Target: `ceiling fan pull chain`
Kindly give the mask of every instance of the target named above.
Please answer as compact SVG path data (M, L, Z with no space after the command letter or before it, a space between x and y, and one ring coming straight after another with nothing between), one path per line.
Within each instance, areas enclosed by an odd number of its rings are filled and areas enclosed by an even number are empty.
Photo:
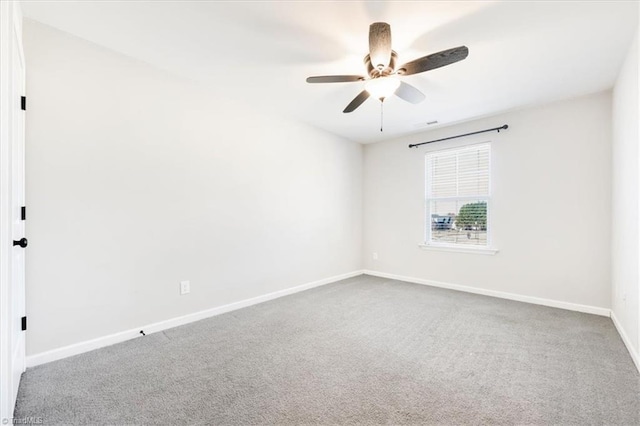
M380 131L383 132L383 112L384 98L381 98L381 106L380 123L381 121Z

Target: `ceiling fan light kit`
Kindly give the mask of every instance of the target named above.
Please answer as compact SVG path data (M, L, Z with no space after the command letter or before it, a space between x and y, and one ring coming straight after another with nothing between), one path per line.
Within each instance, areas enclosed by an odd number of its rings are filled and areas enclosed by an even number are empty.
M363 91L359 93L342 112L347 113L352 112L371 96L384 101L384 99L395 94L402 99L413 104L417 104L425 99L425 95L413 86L400 80L400 76L416 74L449 65L462 60L468 56L468 48L464 45L422 57L404 64L396 69L398 54L392 50L390 25L383 22L377 22L370 25L369 34L369 53L364 59L369 78L355 75L343 75L310 77L305 81L312 83L365 82Z
M365 83L365 90L372 96L379 99L383 99L394 94L400 85L400 81L395 75L390 75L368 80Z

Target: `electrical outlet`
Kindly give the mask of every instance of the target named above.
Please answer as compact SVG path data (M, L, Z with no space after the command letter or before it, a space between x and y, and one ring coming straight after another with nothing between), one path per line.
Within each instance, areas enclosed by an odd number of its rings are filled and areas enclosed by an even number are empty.
M190 281L181 281L180 284L180 294L183 295L190 293Z
M622 301L625 302L626 302L626 297L627 299L626 293L623 293L622 296Z
M373 252L372 255L373 260L378 260L378 254L377 252Z

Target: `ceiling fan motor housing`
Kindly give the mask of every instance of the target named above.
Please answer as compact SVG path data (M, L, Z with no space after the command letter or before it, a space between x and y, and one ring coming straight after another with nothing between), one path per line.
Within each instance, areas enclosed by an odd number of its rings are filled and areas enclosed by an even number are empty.
M389 65L385 68L381 70L376 67L371 63L371 59L369 54L365 56L364 61L368 73L371 78L376 78L393 74L395 69L397 58L398 56L396 52L392 50Z

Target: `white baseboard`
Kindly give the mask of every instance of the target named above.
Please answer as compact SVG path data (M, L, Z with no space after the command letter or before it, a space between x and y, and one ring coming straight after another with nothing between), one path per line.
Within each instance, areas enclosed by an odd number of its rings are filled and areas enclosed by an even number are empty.
M615 314L612 310L611 314L611 318L629 353L635 365L640 373L640 355L631 344L631 342L628 336L615 315Z
M563 309L610 317L611 309L592 306L535 297L479 288L424 279L404 276L369 270L363 270L364 274L396 280L454 290L506 299L511 300Z
M26 361L27 367L31 367L76 355L136 338L141 337L140 330L144 330L146 334L150 334L197 321L285 296L363 274L360 270L331 277L290 288L243 300L229 304L167 320L141 326L124 331L40 353L33 355L27 356Z
M500 298L605 316L611 316L636 365L640 369L640 359L631 346L626 334L612 314L610 309L521 295L510 293L436 281L404 276L369 270L352 272L312 282L225 305L167 320L145 325L124 331L33 355L27 356L26 361L27 367L32 367L87 352L107 346L140 337L140 330L145 330L146 335L193 322L264 302L334 282L364 274L419 284Z

